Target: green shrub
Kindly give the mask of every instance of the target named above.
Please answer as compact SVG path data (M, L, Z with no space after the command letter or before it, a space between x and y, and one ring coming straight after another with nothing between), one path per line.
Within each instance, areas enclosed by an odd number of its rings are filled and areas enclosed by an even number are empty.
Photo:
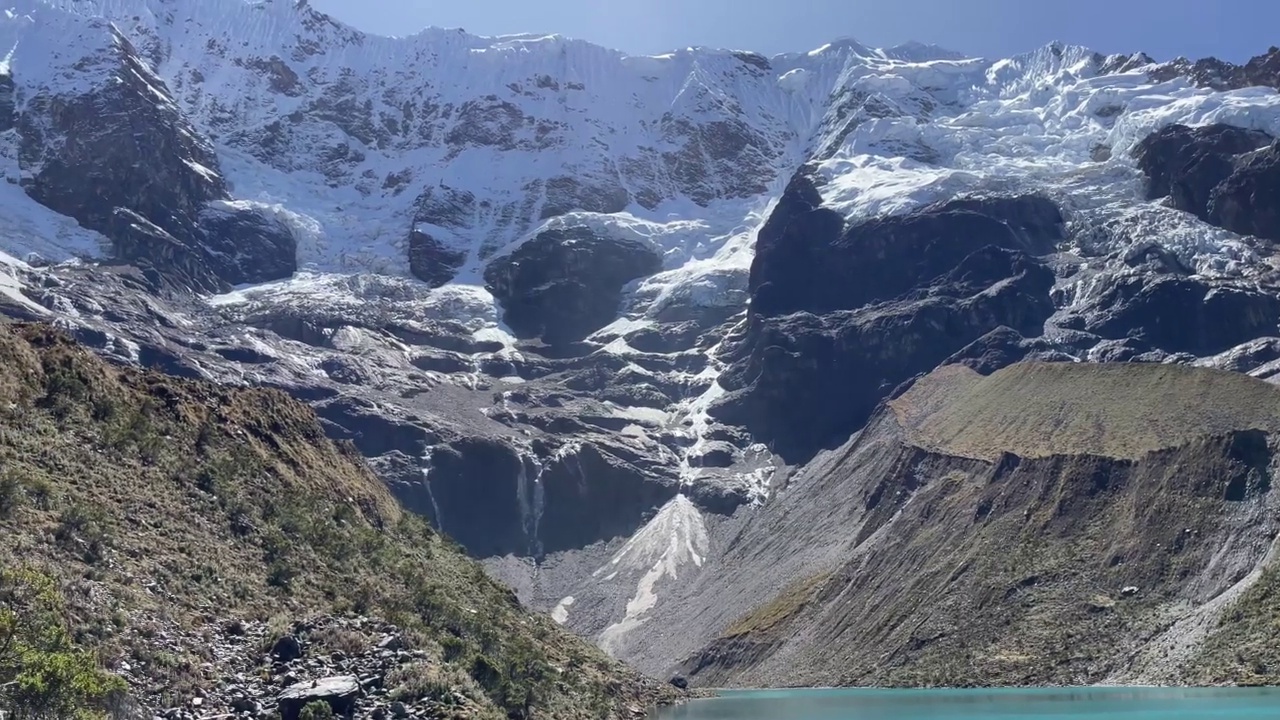
M74 645L63 617L65 612L62 599L53 581L40 573L28 570L0 569L0 704L10 711L12 717L40 720L87 720L105 717L105 709L125 691L125 684L121 679L100 669L94 657Z
M299 720L332 720L335 716L329 704L323 701L317 700L309 703L299 712Z
M12 471L0 471L0 519L8 519L25 500L25 486Z
M387 675L386 684L393 699L411 703L421 700L430 700L447 705L456 705L460 696L478 702L484 698L484 692L472 677L456 666L429 662L416 662L400 666Z
M56 492L51 482L46 477L30 477L25 480L25 493L35 507L45 512L53 508Z
M58 526L55 532L55 538L63 548L72 551L79 551L83 560L88 564L96 564L105 557L109 537L102 511L75 504L60 513Z

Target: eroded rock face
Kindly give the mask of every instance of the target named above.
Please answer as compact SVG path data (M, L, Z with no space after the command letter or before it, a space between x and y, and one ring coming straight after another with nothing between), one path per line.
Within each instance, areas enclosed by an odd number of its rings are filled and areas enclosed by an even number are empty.
M253 207L224 202L231 197L213 147L180 110L164 81L153 72L130 41L117 33L113 50L82 60L82 71L108 70L103 85L81 95L61 95L47 89L29 100L14 119L11 83L0 82L0 125L15 124L20 136L19 157L23 187L34 200L110 238L113 260L140 267L152 290L220 291L233 284L261 282L288 277L296 270L296 240L286 224Z
M1183 682L1224 672L1216 658L1176 647L1188 634L1154 635L1132 618L1163 616L1167 628L1170 597L1193 609L1209 602L1265 560L1271 537L1274 459L1275 386L1240 376L1173 366L1022 363L983 378L955 366L935 371L886 407L839 451L821 456L749 527L737 535L721 566L734 571L700 575L683 589L704 611L674 616L666 638L675 646L698 626L727 628L677 669L695 684L718 687L927 684L935 677L950 685L1023 685L1060 682ZM960 647L1018 647L1021 654L956 663ZM1205 644L1215 654L1235 653L1234 644ZM1064 636L1083 649L1059 655ZM723 598L744 598L742 605L725 611ZM1001 392L968 392L968 381ZM1196 612L1182 610L1185 624L1196 626ZM783 531L793 540L784 550L776 541ZM766 585L769 601L750 602ZM1214 623L1210 632L1230 632L1228 623ZM1091 427L1095 417L1109 417L1106 427ZM1048 405L1062 408L1060 417L1043 411ZM1064 552L1044 551L1059 542Z
M976 251L988 245L1035 254L1049 252L1064 236L1061 213L1050 201L1032 196L957 201L910 215L879 218L846 229L840 215L821 206L821 198L808 179L798 175L766 225L761 229L751 275L752 311L756 315L771 316L800 311L816 313L857 308L873 302L895 298L948 272Z
M1029 337L1039 336L1054 309L1048 294L1054 283L1053 272L1031 254L1050 251L1063 235L1061 214L1050 201L1034 197L961 200L907 215L876 219L847 229L837 214L818 205L820 197L803 176L794 181L760 235L752 271L753 297L746 334L735 343L734 362L720 382L732 391L711 412L723 422L744 425L785 458L802 462L826 445L842 442L900 382L931 368L997 328L1006 327Z
M505 311L504 319L520 337L539 338L551 345L570 343L584 338L616 317L623 287L627 282L659 272L663 263L654 250L634 240L605 237L586 227L569 227L544 231L509 254L495 259L485 270L485 279L489 288L502 303Z
M1106 339L1133 338L1170 353L1184 352L1199 356L1213 355L1259 337L1275 335L1280 324L1280 298L1273 293L1226 283L1212 283L1202 279L1164 275L1156 276L1124 276L1099 296L1084 328Z
M1199 86L1219 90L1232 90L1255 86L1280 88L1280 48L1273 46L1265 53L1253 57L1242 66L1212 57L1191 61L1183 57L1159 66L1151 73L1154 80L1162 82L1180 76L1186 77ZM1148 64L1153 61L1143 56Z
M170 96L164 82L152 73L126 38L118 35L116 55L96 58L95 62L115 65L115 82L78 96L43 95L30 99L17 121L21 138L20 165L29 172L23 183L25 191L40 203L112 238L116 259L155 268L160 275L173 274L176 281L199 290L221 289L227 282L212 268L209 256L199 242L198 216L206 203L228 197L214 150L185 118Z
M423 230L415 229L410 233L408 250L409 268L413 276L434 287L442 285L454 277L457 270L466 260L466 253L451 248Z
M203 245L211 254L209 263L218 277L232 284L259 283L290 277L297 269L297 242L292 232L283 222L250 207L214 206L205 208L198 214L199 234Z
M1271 240L1280 240L1280 212L1272 200L1280 191L1280 150L1272 137L1263 132L1222 125L1209 125L1193 128L1182 125L1171 125L1150 135L1135 148L1135 158L1149 180L1148 192L1152 199L1168 197L1174 207L1194 214L1205 222L1242 234L1249 234Z

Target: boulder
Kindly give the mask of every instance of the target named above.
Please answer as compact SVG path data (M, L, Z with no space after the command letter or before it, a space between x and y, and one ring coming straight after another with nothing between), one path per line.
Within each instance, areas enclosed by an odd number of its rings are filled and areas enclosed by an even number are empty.
M297 720L302 709L311 702L326 702L336 715L349 718L362 691L358 680L355 676L345 675L300 682L290 686L281 692L276 701L282 720Z
M296 636L292 635L284 635L279 638L273 643L270 651L272 656L279 661L286 663L302 658L304 654L302 644Z

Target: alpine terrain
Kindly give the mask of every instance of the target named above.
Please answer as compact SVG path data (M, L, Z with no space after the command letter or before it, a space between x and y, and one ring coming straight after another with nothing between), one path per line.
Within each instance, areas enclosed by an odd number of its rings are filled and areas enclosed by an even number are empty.
M1280 682L1280 566L1273 567L1280 501L1270 494L1280 422L1280 48L1245 63L1111 55L1057 42L1011 58L973 58L921 43L875 49L849 39L779 57L701 47L641 58L558 36L481 37L439 28L396 39L363 34L294 0L9 0L0 25L0 312L19 321L53 324L109 362L197 382L186 418L209 397L291 397L311 405L327 438L352 442L390 494L361 511L368 522L405 508L457 543L525 605L651 677L702 686ZM642 704L657 691L607 662L593 678ZM503 690L481 686L476 702L515 712ZM539 628L557 665L563 635ZM204 518L211 499L196 494L189 513ZM530 690L528 712L556 714Z

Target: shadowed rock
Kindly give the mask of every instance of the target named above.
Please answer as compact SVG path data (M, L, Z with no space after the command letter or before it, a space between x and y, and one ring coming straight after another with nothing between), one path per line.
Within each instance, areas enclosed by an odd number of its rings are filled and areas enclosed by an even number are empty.
M838 214L820 206L821 198L808 179L798 175L761 231L751 275L752 301L746 333L731 344L733 363L720 380L731 392L710 411L721 422L744 425L786 459L803 462L823 447L842 442L866 420L878 402L902 381L926 371L1002 325L1031 338L1042 334L1045 320L1054 312L1048 293L1053 284L1053 272L1029 254L1049 251L1062 236L1062 215L1050 201L1030 196L961 200L902 216L880 218L847 228Z
M578 341L615 319L625 283L658 272L662 266L661 259L653 249L637 241L601 236L585 226L544 231L512 252L491 262L484 273L487 286L501 302L505 311L504 319L521 338L539 337L552 346Z
M1254 235L1271 240L1280 240L1280 211L1271 199L1280 195L1280 149L1271 136L1263 132L1218 124L1194 128L1173 124L1148 136L1133 150L1139 166L1149 179L1148 194L1153 199L1168 197L1175 208L1194 214L1203 221L1237 233Z

